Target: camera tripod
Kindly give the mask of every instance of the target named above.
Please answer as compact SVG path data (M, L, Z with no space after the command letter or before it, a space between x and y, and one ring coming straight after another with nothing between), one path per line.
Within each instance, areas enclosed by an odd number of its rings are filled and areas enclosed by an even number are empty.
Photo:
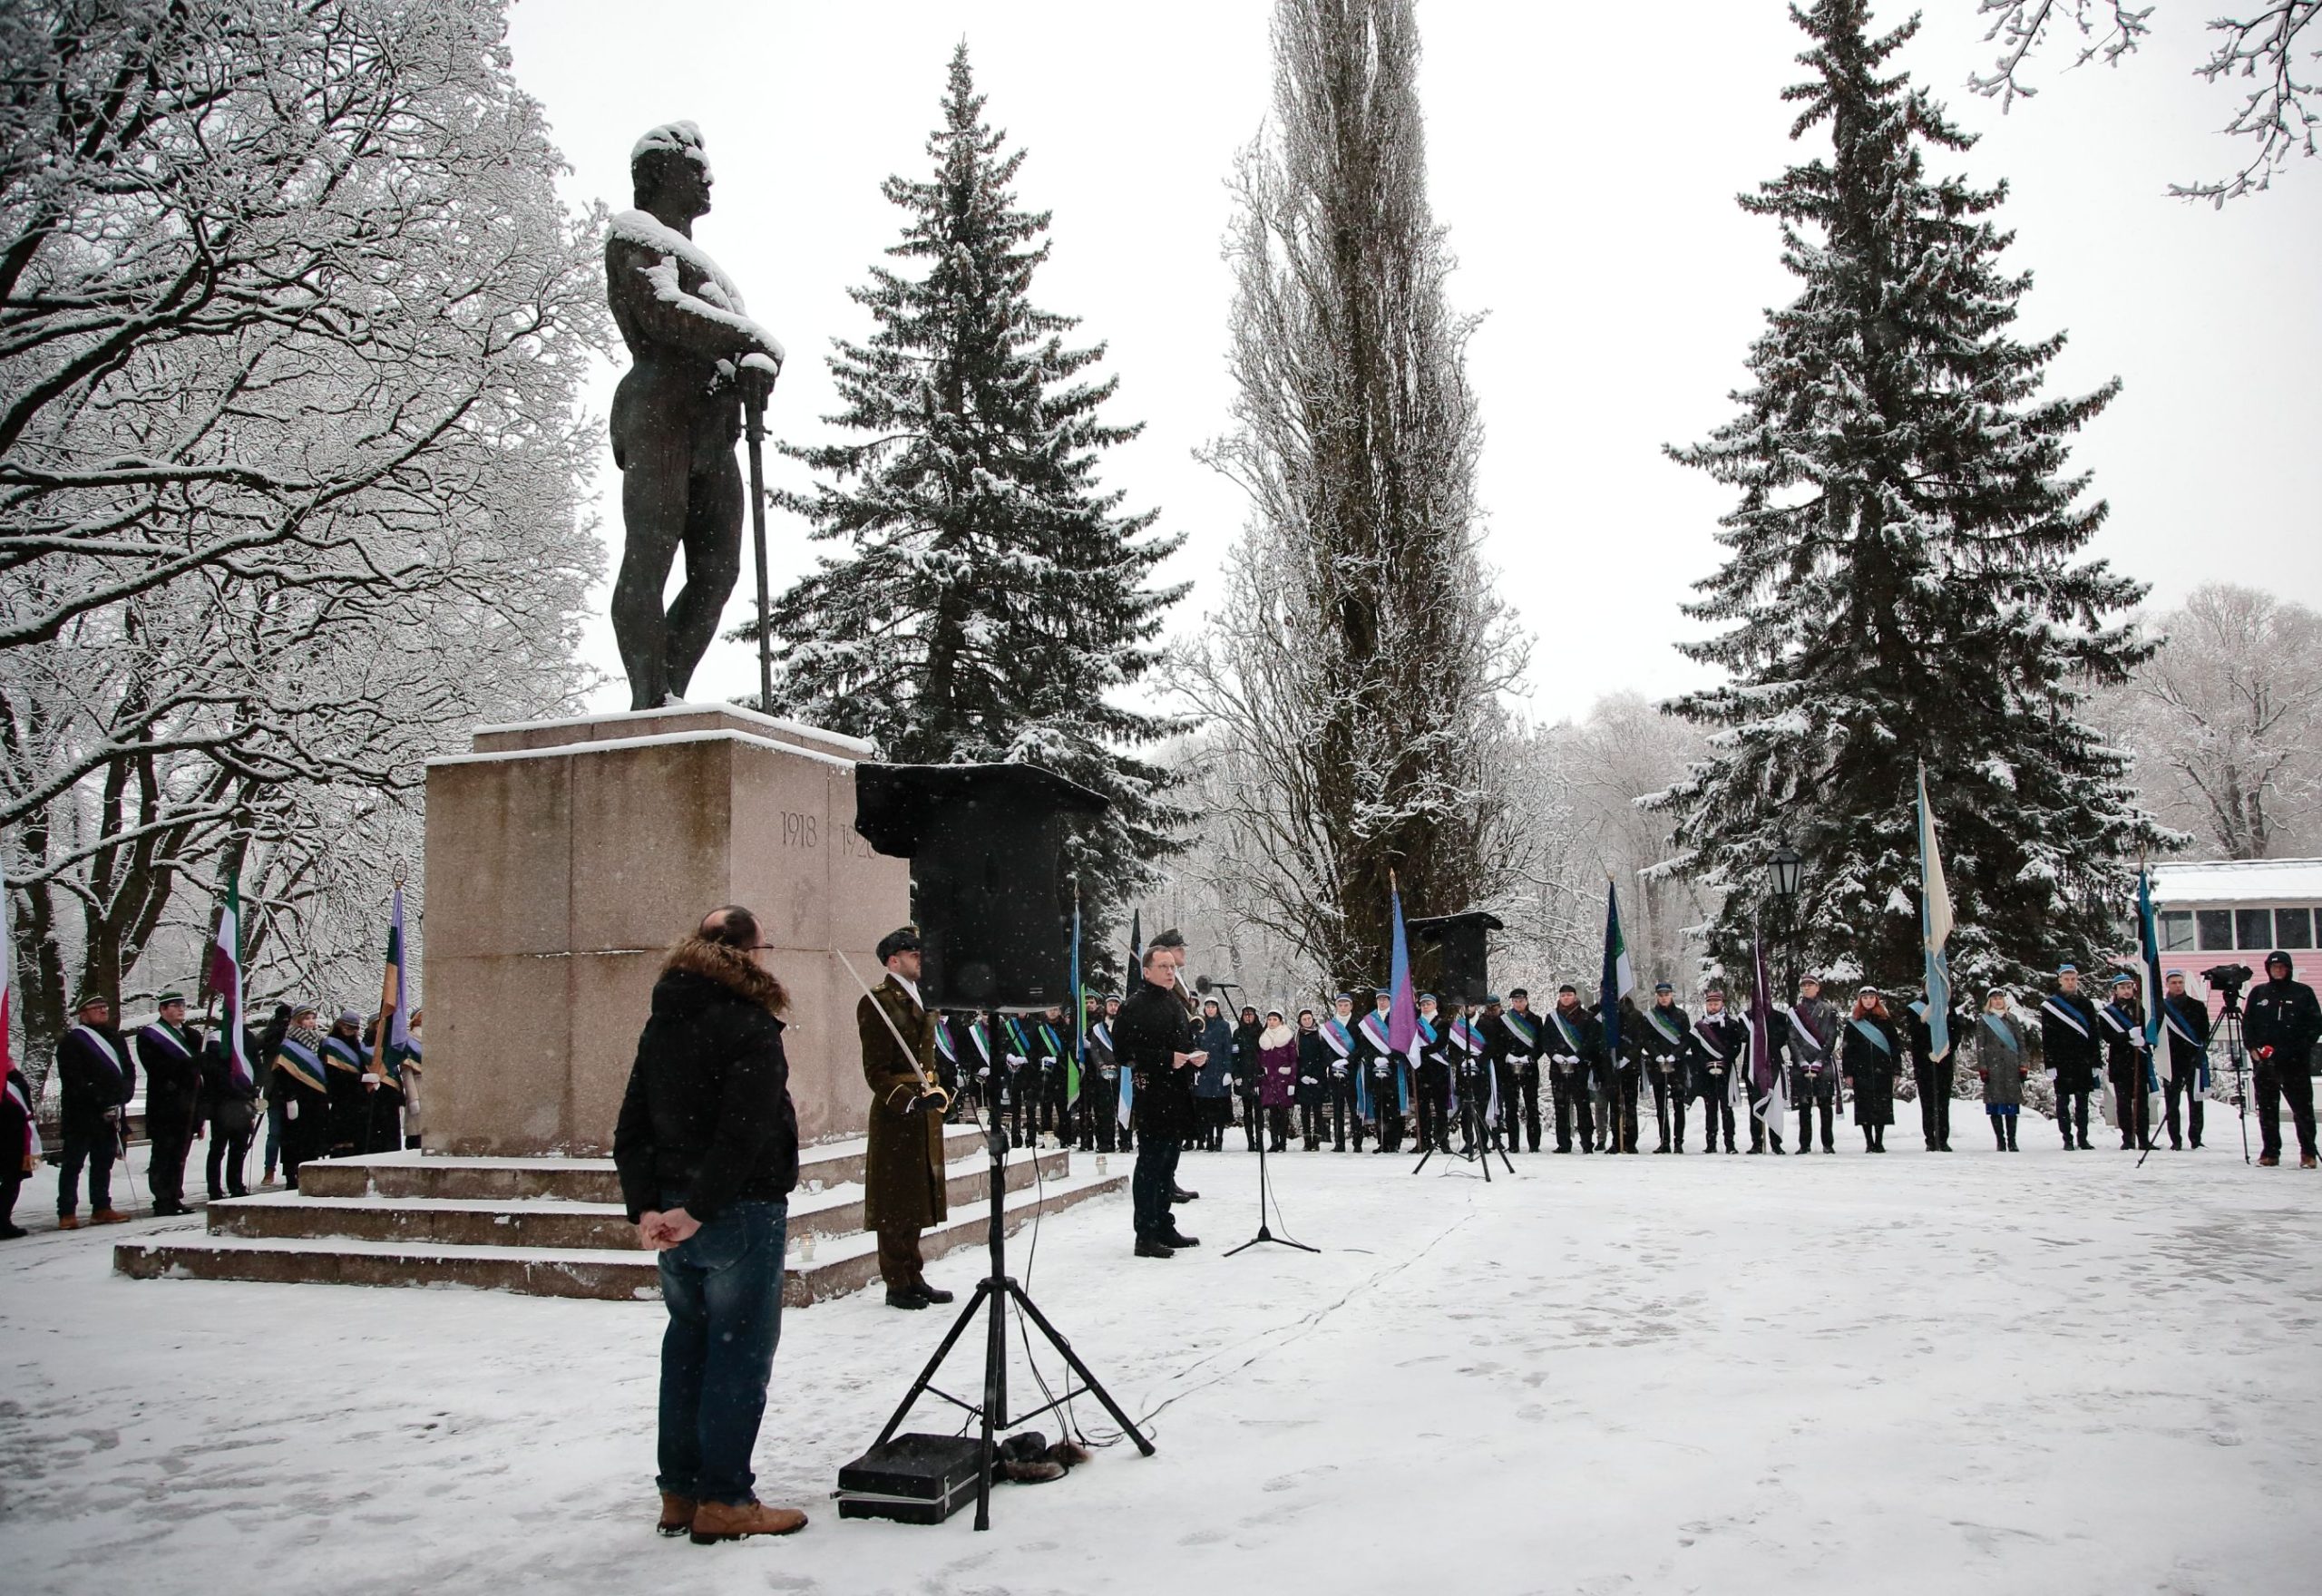
M2234 1100L2239 1121L2246 1165L2250 1163L2248 1119L2247 1054L2245 1049L2239 988L2236 986L2222 988L2222 1007L2210 1044L2212 1050L2223 1040L2235 1076Z
M1152 1455L1156 1446L1121 1408L1065 1338L1039 1309L1020 1283L1006 1272L1003 1211L1006 1156L1010 1144L1006 1130L995 1123L983 1127L990 1153L989 1274L980 1280L950 1329L873 1443L875 1448L890 1441L923 1392L952 1404L980 1421L980 1460L974 1529L990 1528L990 1492L994 1461L995 1432L1010 1430L1082 1395L1093 1395L1144 1455ZM1039 1329L1082 1383L1041 1406L1008 1417L1006 1316L1010 1301ZM986 1315L982 1390L980 1401L969 1401L932 1385L934 1377L980 1311Z

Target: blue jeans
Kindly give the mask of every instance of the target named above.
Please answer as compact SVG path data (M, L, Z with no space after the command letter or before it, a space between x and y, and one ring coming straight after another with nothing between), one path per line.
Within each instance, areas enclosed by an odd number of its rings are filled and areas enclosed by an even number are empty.
M1173 1234L1176 1228L1170 1203L1182 1143L1175 1140L1161 1140L1148 1134L1139 1142L1131 1183L1135 1232L1139 1241Z
M86 1163L89 1195L93 1212L111 1210L110 1180L118 1148L113 1127L107 1124L90 1133L67 1132L63 1138L63 1155L56 1207L60 1218L75 1215L81 1172Z
M737 1202L678 1246L659 1253L660 1285L668 1319L662 1345L659 1442L659 1489L699 1501L742 1505L755 1501L752 1457L766 1398L771 1365L779 1337L786 1226L786 1201ZM669 1209L682 1206L682 1196L671 1192L663 1200Z

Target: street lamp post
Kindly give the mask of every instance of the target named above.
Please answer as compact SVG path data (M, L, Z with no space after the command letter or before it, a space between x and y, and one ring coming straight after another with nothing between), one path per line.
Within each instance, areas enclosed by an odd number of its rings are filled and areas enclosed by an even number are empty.
M1802 878L1802 860L1785 837L1770 857L1768 866L1772 894L1780 906L1782 929L1783 968L1782 988L1785 998L1795 990L1796 978L1794 968L1795 906Z

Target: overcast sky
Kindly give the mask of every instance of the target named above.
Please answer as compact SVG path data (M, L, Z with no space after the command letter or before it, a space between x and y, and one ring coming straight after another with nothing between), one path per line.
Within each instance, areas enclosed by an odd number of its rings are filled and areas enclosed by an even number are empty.
M824 358L833 337L863 337L870 319L847 296L902 225L878 188L890 172L924 173L950 49L965 37L991 121L1029 152L1018 180L1023 204L1053 210L1052 259L1034 285L1042 307L1078 317L1122 381L1111 419L1146 423L1105 466L1109 481L1190 539L1173 572L1196 582L1173 628L1194 628L1218 595L1214 572L1245 517L1241 495L1192 456L1225 420L1226 172L1267 112L1271 77L1264 0L1177 0L1172 5L890 0L864 6L749 0L519 0L511 35L517 80L543 104L571 171L568 197L628 207L627 152L640 131L674 118L699 123L717 174L716 209L695 230L791 355L769 421L779 438L812 439L835 403ZM1791 297L1773 222L1743 216L1732 200L1797 156L1780 89L1802 75L1782 0L1686 0L1663 6L1426 0L1420 5L1432 206L1459 258L1455 307L1487 315L1470 353L1485 426L1486 554L1536 632L1528 714L1554 721L1623 688L1661 696L1702 678L1671 646L1692 628L1676 608L1718 562L1713 535L1728 491L1663 457L1663 443L1697 440L1726 415L1765 309ZM1963 85L1990 57L1968 0L1927 0L1927 23L1903 61L1983 142L1956 162L1976 182L2010 181L2011 264L2035 273L2020 332L2069 331L2052 388L2080 393L2117 374L2126 391L2083 434L2073 456L2112 510L2094 552L2152 583L2158 608L2219 575L2322 603L2322 463L2316 386L2322 365L2322 161L2297 161L2271 191L2215 209L2165 199L2166 182L2227 172L2242 153L2215 132L2236 95L2190 77L2207 10L2191 0L2161 0L2146 49L2117 69L2064 72L2061 49L2034 70L2045 92L2005 116ZM754 691L755 657L721 642L689 690L696 699ZM769 527L776 589L808 562L801 522L777 515ZM598 483L610 571L621 535L609 452ZM619 676L599 589L587 657ZM606 365L590 400L601 416L621 365ZM728 623L753 600L747 561ZM776 482L803 482L796 466L773 457ZM593 702L625 706L618 680Z

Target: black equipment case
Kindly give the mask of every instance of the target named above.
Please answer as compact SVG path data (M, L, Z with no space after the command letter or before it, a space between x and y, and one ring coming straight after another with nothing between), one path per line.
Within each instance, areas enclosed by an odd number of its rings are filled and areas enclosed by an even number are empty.
M905 1434L871 1450L839 1471L837 1497L841 1519L877 1517L912 1523L938 1524L975 1498L981 1446L978 1436Z

